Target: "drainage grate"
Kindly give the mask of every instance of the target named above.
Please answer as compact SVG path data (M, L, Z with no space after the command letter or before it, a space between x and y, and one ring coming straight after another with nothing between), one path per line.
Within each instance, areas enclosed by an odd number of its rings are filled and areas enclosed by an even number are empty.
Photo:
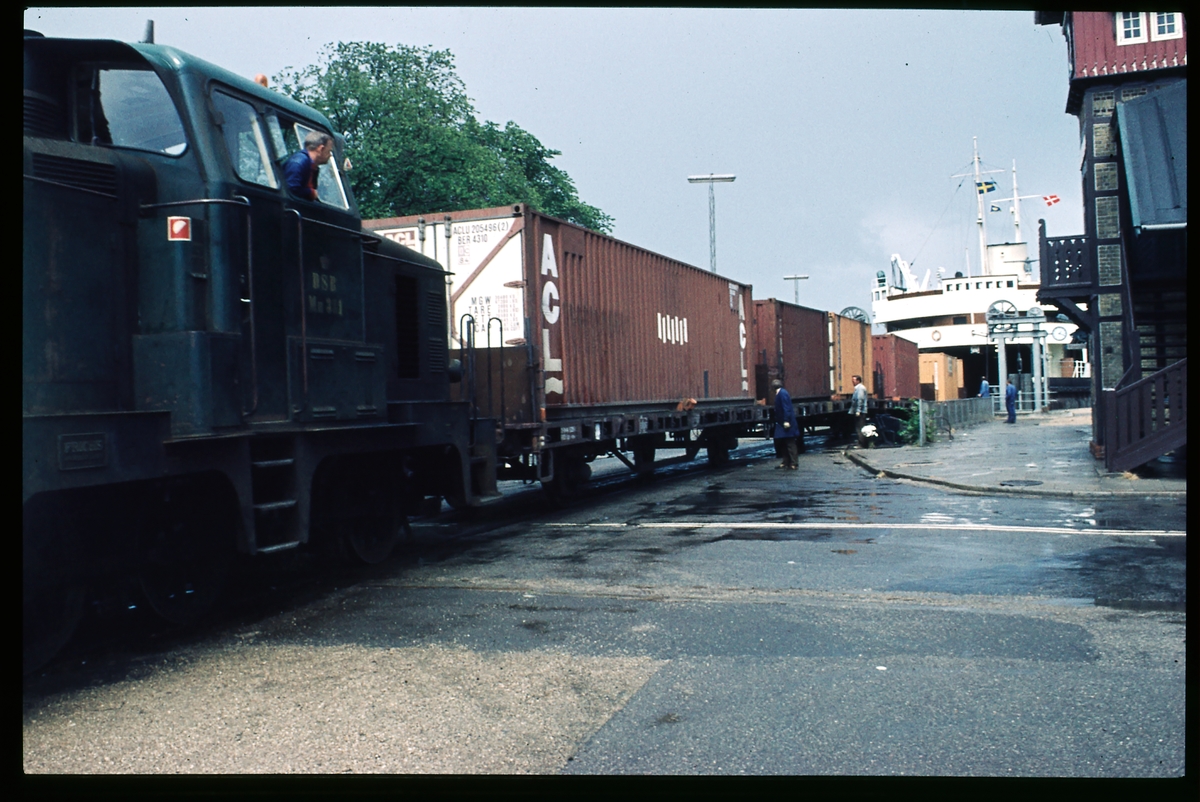
M999 482L1000 486L1017 487L1028 487L1042 485L1044 482L1037 480L1006 480Z

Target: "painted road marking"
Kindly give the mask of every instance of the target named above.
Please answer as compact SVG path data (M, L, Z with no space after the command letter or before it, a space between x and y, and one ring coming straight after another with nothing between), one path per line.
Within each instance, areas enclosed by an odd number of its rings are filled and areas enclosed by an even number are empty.
M729 523L680 521L675 522L589 523L547 523L537 525L541 527L676 529L741 529L764 530L827 530L834 529L865 530L982 531L993 532L1144 537L1186 537L1186 531L1170 530L1078 529L1062 527L1051 527L973 524L935 524L816 522L804 522L794 523L774 522L756 523L734 522Z

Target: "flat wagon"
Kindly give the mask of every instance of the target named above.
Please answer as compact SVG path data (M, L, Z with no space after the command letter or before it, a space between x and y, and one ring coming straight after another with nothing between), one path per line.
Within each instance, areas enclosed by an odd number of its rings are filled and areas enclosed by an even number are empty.
M683 448L690 459L704 447L711 461L724 461L740 436L767 420L767 409L756 402L752 388L750 327L753 304L749 286L518 205L440 214L364 221L366 228L439 260L452 275L448 289L452 347L465 366L461 393L481 415L496 418L501 478L539 480L553 492L567 492L589 477L589 461L610 453L637 470L650 470L658 448Z

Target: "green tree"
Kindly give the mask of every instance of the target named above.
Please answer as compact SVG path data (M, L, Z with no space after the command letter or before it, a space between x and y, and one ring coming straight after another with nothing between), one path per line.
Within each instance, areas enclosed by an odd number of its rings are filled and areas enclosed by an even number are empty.
M280 91L323 112L344 136L354 169L348 176L363 217L384 217L526 203L542 212L606 233L612 230L613 218L580 200L569 175L549 162L562 153L545 147L536 137L510 121L502 128L493 122L479 122L463 81L455 73L452 53L447 50L354 42L326 46L317 64L297 70L289 68L274 78Z

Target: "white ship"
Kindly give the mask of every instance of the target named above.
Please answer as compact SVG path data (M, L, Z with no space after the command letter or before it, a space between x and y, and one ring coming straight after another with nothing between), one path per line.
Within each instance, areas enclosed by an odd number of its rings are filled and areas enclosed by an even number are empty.
M919 281L900 254L892 254L890 274L880 269L871 290L872 324L915 342L922 353L943 353L962 359L966 395L976 395L982 377L994 388L1002 387L1004 375L1025 374L1018 387L1033 394L1031 383L1035 378L1085 378L1090 375L1085 347L1072 342L1077 328L1051 306L1040 306L1035 299L1040 282L1034 267L1037 261L1020 237L1020 201L1035 197L1047 202L1057 202L1056 196L1019 195L1014 161L1011 198L988 202L994 212L999 208L994 204L1008 202L1013 219L1014 242L988 243L984 206L986 193L994 190L996 182L985 180L976 146L974 158L974 178L978 205L979 265L971 267L969 256L965 268L950 275L940 266L931 286L930 270ZM997 350L997 342L1007 343L1002 356ZM1039 395L1047 392L1047 384L1041 385ZM989 332L989 311L994 325Z

